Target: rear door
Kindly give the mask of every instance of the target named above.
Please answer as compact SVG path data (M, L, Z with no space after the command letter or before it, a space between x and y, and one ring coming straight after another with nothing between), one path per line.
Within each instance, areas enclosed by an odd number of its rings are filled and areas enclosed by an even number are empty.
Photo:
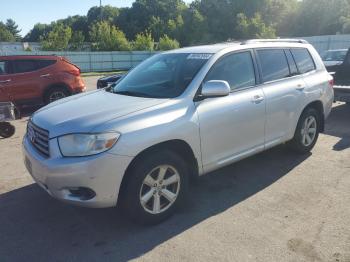
M42 96L42 91L44 83L43 79L40 72L40 65L39 60L31 59L21 59L19 60L12 60L11 63L12 72L11 77L12 78L11 85L11 95L14 99L16 101L20 103L28 103L32 102L37 103L41 100Z
M306 86L302 76L299 75L294 61L289 49L282 49L268 48L266 49L258 49L256 52L258 58L263 90L266 98L266 116L265 139L265 147L268 148L279 144L289 139L293 136L297 115L299 111L298 109L302 106L304 94L303 91Z
M0 60L0 102L3 102L10 101L9 95L9 91L10 85L12 80L10 75L9 74L9 62L5 60Z

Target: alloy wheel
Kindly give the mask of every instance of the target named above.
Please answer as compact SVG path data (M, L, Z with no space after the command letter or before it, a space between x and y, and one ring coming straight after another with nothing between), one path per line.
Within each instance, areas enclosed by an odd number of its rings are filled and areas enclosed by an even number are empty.
M150 171L146 176L142 184L140 191L140 202L145 211L152 214L158 214L162 213L171 207L175 202L179 194L180 188L180 184L181 180L178 171L173 167L169 165L162 165L157 167Z
M317 133L317 121L315 117L314 116L310 116L305 119L301 132L302 144L306 147L310 146L314 141Z

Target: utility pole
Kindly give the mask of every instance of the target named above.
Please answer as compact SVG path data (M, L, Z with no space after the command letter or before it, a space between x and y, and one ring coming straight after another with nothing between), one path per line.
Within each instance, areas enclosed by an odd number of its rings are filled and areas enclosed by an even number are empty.
M102 23L103 17L102 4L102 0L100 0L100 20Z

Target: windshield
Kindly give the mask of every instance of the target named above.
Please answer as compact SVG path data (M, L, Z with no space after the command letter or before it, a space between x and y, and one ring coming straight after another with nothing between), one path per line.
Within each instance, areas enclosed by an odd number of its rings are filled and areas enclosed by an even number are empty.
M340 61L340 62L344 61L345 58L347 53L347 50L335 50L331 51L327 51L323 56L323 61Z
M207 61L210 58L211 54L199 54L178 53L174 54L163 54L155 55L139 65L122 79L111 87L111 92L118 94L133 96L157 98L174 98L180 96L185 90L202 67Z

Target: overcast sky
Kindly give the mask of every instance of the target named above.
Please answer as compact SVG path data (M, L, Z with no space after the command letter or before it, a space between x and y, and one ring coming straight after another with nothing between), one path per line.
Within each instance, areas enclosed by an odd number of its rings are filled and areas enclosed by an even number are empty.
M22 30L21 34L23 36L29 32L29 30L33 28L34 24L39 23L49 23L55 20L65 18L70 15L86 15L88 10L93 6L99 5L99 0L1 0L0 9L0 21L4 22L9 18L13 18ZM102 5L110 5L120 7L131 6L133 0L102 0ZM188 4L192 0L185 0Z

